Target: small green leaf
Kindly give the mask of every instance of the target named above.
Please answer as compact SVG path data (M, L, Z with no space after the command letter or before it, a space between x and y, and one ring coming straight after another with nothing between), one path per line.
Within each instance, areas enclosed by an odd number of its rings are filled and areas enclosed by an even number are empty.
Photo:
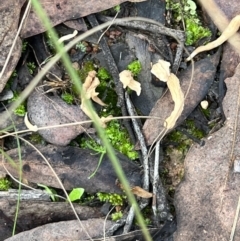
M45 190L50 196L53 202L57 201L58 199L58 198L54 196L57 194L55 190L46 186L42 184L37 184L38 186L44 188Z
M84 192L84 189L82 188L75 188L70 192L69 197L69 198L72 202L77 200L81 199L82 196Z

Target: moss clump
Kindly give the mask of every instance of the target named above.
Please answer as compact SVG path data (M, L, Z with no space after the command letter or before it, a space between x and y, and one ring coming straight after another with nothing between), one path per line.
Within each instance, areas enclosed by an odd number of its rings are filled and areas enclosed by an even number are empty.
M30 74L33 75L35 70L36 70L36 66L34 62L27 62L27 67L28 69Z
M134 160L138 158L138 153L134 150L134 146L131 142L128 134L126 130L127 129L122 128L119 122L117 121L111 121L105 130L106 135L108 139L114 148L120 152L128 157L129 159Z
M108 202L115 206L122 206L127 197L125 196L127 195L122 195L114 193L108 193L98 192L97 195L98 199L102 202Z
M102 116L106 116L104 117L111 115L117 116L121 115L121 111L120 108L117 107L117 103L118 97L115 91L115 85L110 74L109 73L106 69L101 67L101 68L98 69L97 75L100 81L100 85L96 88L96 91L99 92L99 98L103 100L103 102L107 105L100 111L99 115Z
M191 135L199 139L203 138L205 135L205 133L201 130L197 128L194 122L194 120L186 120L185 123L187 130Z
M194 44L199 40L205 37L210 37L211 35L211 31L207 28L203 27L197 14L197 8L196 3L192 0L182 0L181 3L177 0L166 0L166 9L172 11L174 20L176 25L181 21L185 21L186 32L186 36L187 38L185 44L188 45L192 45Z
M136 76L140 73L141 69L142 69L141 64L139 60L136 60L132 62L127 66L127 69L131 71L134 76Z
M123 214L120 210L119 212L116 212L112 214L111 213L111 217L113 221L116 221L122 218Z
M26 102L25 102L21 104L14 110L14 114L15 114L22 117L25 116L26 112ZM18 93L15 92L14 95L14 97L7 102L9 103L13 102L17 100L19 96Z
M5 191L9 190L12 184L11 181L10 181L6 178L0 178L0 191Z
M105 68L101 67L100 69L99 67L97 74L98 78L102 81L106 81L111 79L111 75L109 73Z
M62 99L68 104L73 104L74 98L74 96L72 94L68 93L63 93L61 96Z
M129 159L134 160L138 158L138 153L134 150L134 146L131 142L127 132L120 124L118 121L111 121L107 126L105 130L105 133L107 138L114 148L129 158ZM94 150L99 153L103 153L105 151L105 147L102 146L98 144L95 140L88 138L81 138L80 142L80 146L83 148L89 148Z
M90 71L95 70L94 65L95 64L91 61L87 61L85 62L84 62L81 69L79 70L78 71L79 76L81 81L84 82Z
M42 136L37 133L32 133L29 138L32 143L35 144L45 144L45 141L42 137Z

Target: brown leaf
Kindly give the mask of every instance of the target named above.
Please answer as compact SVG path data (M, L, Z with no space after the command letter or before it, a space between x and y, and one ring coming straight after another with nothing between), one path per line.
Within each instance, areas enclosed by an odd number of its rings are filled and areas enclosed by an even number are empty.
M99 12L110 8L122 3L127 0L111 0L107 1L95 0L87 0L89 1L81 0L50 0L52 1L46 0L39 0L51 20L52 25L55 26L59 24L68 20L76 19L81 18L90 14ZM31 11L23 28L21 32L21 37L26 38L46 31L36 14L35 11Z
M122 193L122 190L115 183L117 176L107 155L104 154L100 167L94 176L90 180L88 178L95 170L99 162L100 154L91 155L95 153L91 150L83 149L77 147L69 146L64 147L51 145L39 147L39 151L46 157L50 164L54 169L64 186L68 190L72 190L73 188L80 187L84 188L86 192L91 193L101 192ZM30 147L21 146L22 156L22 171L23 177L31 183L40 183L52 187L61 188L58 182L52 172L37 151ZM141 170L138 165L135 164L123 155L117 152L116 155L131 186L138 186L141 182ZM4 165L11 174L17 178L19 177L19 166L18 149L12 149L6 153L15 161L17 168L11 165L7 159L0 162L0 172L6 172L3 166Z
M83 228L81 228L79 223L76 219L71 221L65 221L47 224L28 231L23 232L8 238L8 241L18 241L25 240L23 241L38 240L47 240L56 241L63 240L67 241L74 240L85 240L90 239ZM81 220L82 225L87 231L91 238L96 238L103 237L103 232L104 228L109 229L114 225L113 221L101 219L90 219L88 220Z
M175 194L175 208L176 206L178 228L175 234L174 240L178 241L187 240L230 240L230 236L235 216L240 194L240 177L239 173L234 173L232 166L237 163L239 163L240 143L239 135L240 129L239 115L240 107L239 103L240 97L240 65L238 65L235 75L231 78L227 78L225 82L227 86L227 92L223 102L223 109L226 116L226 123L221 129L205 139L205 145L202 147L195 145L191 148L184 162L185 170L185 175L184 179L180 184ZM235 231L234 240L240 240L240 223L237 221L237 226Z
M10 49L13 43L13 41L16 35L18 26L19 18L20 13L22 4L20 1L10 0L8 1L3 1L1 2L0 11L0 18L1 22L0 29L0 51L1 55L0 60L0 69L1 71L5 63ZM2 76L0 80L0 93L4 89L5 85L7 82L16 66L19 59L21 55L22 47L22 42L20 38L18 38L11 57L6 69Z
M59 125L74 122L79 122L89 120L88 118L79 107L74 105L70 105L63 101L60 97L56 96L47 96L39 87L38 91L34 91L29 97L27 106L28 110L28 119L33 127L36 125L35 130L40 127L46 126ZM64 146L70 143L70 141L90 127L91 123L87 123L89 124L66 126L68 127L51 128L43 130L39 130L39 134L47 141L53 144Z
M138 186L134 186L136 187L131 188L132 193L138 196L138 197L147 198L151 198L153 194L151 193L150 193L142 188Z

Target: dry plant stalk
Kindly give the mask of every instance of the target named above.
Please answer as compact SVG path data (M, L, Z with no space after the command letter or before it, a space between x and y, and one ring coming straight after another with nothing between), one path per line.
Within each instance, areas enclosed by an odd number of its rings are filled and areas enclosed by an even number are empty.
M194 56L201 52L210 50L219 46L229 39L238 31L240 24L240 15L237 15L237 16L233 18L227 27L223 32L221 36L214 41L211 42L204 46L201 46L194 50L186 60L187 61L191 60Z
M154 64L151 71L157 78L165 82L166 82L170 92L175 105L174 104L174 109L169 117L167 118L166 119L164 123L164 127L168 130L172 129L175 125L177 120L181 114L183 110L184 106L184 95L181 89L179 79L172 73L170 73L170 63L159 59L158 63Z
M104 106L106 105L98 96L99 93L97 92L96 91L97 86L101 83L100 82L98 78L96 76L96 71L90 71L82 87L83 87L84 96L83 94L81 97L81 107L82 111L92 120L96 118L104 129L106 126L105 124L108 120L109 122L109 117L105 118L100 118L95 111L93 114L91 114L87 107L86 102L88 99L92 99L92 100L100 105Z

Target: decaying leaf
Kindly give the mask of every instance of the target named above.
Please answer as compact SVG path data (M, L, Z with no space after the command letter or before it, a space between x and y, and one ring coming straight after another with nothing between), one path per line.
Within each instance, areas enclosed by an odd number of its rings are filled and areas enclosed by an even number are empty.
M93 120L98 120L101 124L104 129L106 126L105 124L106 120L104 119L100 119L96 112L95 111L91 113L89 110L89 109L86 104L86 101L90 99L91 99L100 105L104 106L106 105L102 100L98 98L98 95L99 93L95 91L97 86L101 83L100 82L98 78L96 76L96 71L90 71L83 85L83 88L84 96L81 96L81 108L84 113Z
M150 198L154 195L153 194L149 192L138 186L136 186L131 189L132 193L138 196L139 197L146 198Z
M166 82L170 92L175 105L174 104L174 109L169 117L165 119L164 126L167 129L171 129L174 127L177 120L181 114L183 110L184 106L184 95L182 91L180 86L179 79L172 73L170 73L170 63L159 59L158 63L154 64L151 71L157 78L165 82Z
M119 74L120 80L123 84L123 88L129 87L130 89L135 91L137 94L139 96L141 92L141 84L133 79L133 77L132 72L128 70L125 70L123 71Z

